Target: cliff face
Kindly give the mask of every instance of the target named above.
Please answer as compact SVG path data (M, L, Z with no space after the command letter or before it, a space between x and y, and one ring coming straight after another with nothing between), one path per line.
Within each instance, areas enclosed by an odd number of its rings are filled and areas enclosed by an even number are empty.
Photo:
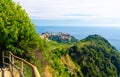
M46 32L47 33L42 33L42 35L40 35L44 38L47 38L51 40L56 41L60 43L64 43L73 42L77 42L78 40L74 37L69 34L60 32L56 34L54 34Z

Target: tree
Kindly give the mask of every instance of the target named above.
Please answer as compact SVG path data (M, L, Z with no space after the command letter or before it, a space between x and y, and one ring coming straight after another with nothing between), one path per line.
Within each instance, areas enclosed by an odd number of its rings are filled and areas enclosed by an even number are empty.
M10 50L15 52L13 53L18 53L16 54L22 55L26 53L28 54L29 51L27 51L33 49L31 48L39 47L41 50L43 47L43 45L44 41L40 38L36 32L34 24L32 23L28 15L25 11L20 5L13 2L11 1L13 0L1 0L0 3L0 51L5 50ZM41 45L41 49L40 47Z

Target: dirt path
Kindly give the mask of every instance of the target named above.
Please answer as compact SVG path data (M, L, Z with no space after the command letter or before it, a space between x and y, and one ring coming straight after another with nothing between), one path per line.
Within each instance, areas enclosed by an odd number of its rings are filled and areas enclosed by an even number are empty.
M12 74L9 70L9 68L0 68L0 77L12 77ZM13 70L14 74L13 72L14 77L19 77L21 76L17 73L19 73L14 67Z
M11 72L7 69L9 68L0 68L0 77L12 77Z

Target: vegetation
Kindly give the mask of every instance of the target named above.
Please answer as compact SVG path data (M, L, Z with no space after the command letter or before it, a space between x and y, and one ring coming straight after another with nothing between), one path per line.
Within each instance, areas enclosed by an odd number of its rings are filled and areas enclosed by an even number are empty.
M119 51L116 50L107 40L102 37L98 35L91 35L86 38L80 41L74 45L71 45L64 47L66 45L63 45L63 47L59 45L56 46L58 47L54 47L54 45L52 44L54 49L49 50L51 51L46 52L46 57L48 62L46 68L49 67L48 71L47 72L49 72L48 76L42 76L45 77L49 77L51 73L51 77L118 77L120 70L120 55ZM44 72L46 73L46 71L42 71ZM47 57L48 55L48 59Z
M65 44L67 43L66 39L64 40L59 41L64 43L58 43L54 41L46 41L40 38L38 34L36 33L34 25L26 13L24 9L23 10L19 4L15 4L12 0L1 0L0 3L0 51L5 50L9 50L13 51L13 53L33 63L38 67L42 77L118 77L119 74L120 76L120 52L113 47L106 39L98 35L91 35L84 39L76 43L71 43ZM27 76L31 75L30 74L29 67L27 67L26 64L24 69L27 71L24 74ZM51 37L51 39L56 39L57 42L59 37L61 36L53 36L55 37Z
M102 37L98 35L91 35L86 38L82 40L77 44L71 47L69 51L69 53L73 60L74 61L81 67L81 70L84 76L87 77L118 77L120 70L120 53L113 47L112 47L108 41Z
M33 58L34 57L33 54L32 50L38 48L36 49L42 50L45 44L45 42L40 38L36 32L34 25L31 21L29 17L25 11L19 4L15 4L15 3L11 1L13 0L1 0L0 3L0 51L5 50L10 50L14 52L16 54L27 59Z

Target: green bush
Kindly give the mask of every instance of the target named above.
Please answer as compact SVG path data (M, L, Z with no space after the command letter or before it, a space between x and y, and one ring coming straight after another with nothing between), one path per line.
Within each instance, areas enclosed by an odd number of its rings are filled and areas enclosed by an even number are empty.
M43 49L45 45L45 41L42 40L36 32L34 24L32 23L29 17L25 11L19 4L15 4L15 3L11 1L13 0L1 0L0 3L0 51L4 50L8 50L12 51L19 56L26 58L24 57L26 57L30 58L29 57L33 56L33 52L32 54L33 49L37 48L41 50Z

